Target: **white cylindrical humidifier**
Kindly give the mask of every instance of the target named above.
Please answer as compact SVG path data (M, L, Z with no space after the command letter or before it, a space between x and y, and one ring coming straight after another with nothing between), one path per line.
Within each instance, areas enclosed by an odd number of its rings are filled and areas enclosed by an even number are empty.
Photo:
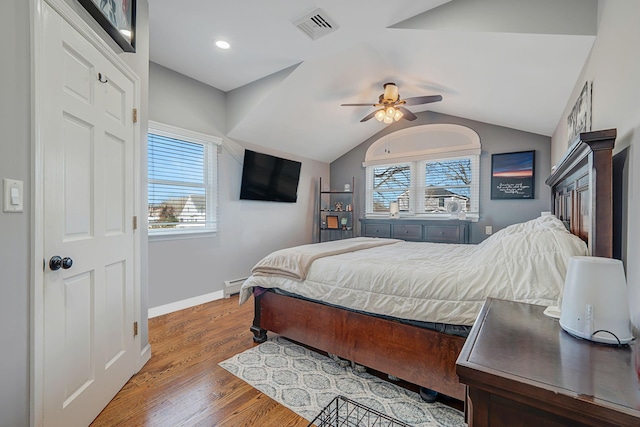
M560 326L571 335L593 341L610 344L626 344L633 340L630 318L626 281L622 262L616 259L588 256L575 256L570 258L563 293L560 320Z

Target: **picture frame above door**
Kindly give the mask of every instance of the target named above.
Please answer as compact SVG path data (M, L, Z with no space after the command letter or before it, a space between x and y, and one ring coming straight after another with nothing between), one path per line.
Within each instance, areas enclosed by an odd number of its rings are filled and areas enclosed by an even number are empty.
M137 0L77 0L89 13L96 21L125 52L135 53L135 36L136 10Z

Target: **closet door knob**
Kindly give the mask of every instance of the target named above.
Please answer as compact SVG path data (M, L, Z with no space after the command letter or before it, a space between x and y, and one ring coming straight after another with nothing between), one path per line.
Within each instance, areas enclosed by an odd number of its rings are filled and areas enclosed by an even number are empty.
M73 265L73 261L71 258L67 257L63 258L59 256L55 256L51 257L49 261L49 266L52 271L56 271L60 269L60 268L64 269L68 269Z

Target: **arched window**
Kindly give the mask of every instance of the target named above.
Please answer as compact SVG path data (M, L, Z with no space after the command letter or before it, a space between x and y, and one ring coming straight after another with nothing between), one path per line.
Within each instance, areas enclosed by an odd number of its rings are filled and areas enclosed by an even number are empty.
M463 210L468 218L477 219L479 211L479 161L481 150L480 138L476 132L465 126L450 124L429 124L404 129L384 136L372 144L367 151L363 165L366 169L366 202L365 217L388 216L390 203L394 201L398 202L401 217L451 218L451 210Z

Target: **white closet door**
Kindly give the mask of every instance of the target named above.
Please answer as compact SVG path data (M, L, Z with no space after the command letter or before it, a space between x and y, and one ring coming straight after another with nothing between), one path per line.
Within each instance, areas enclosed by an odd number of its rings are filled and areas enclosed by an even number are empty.
M44 163L44 395L44 426L86 426L97 416L135 371L133 323L134 319L134 240L132 226L134 196L133 163L134 127L132 121L134 83L44 2L43 67L39 77L45 96L42 132Z

